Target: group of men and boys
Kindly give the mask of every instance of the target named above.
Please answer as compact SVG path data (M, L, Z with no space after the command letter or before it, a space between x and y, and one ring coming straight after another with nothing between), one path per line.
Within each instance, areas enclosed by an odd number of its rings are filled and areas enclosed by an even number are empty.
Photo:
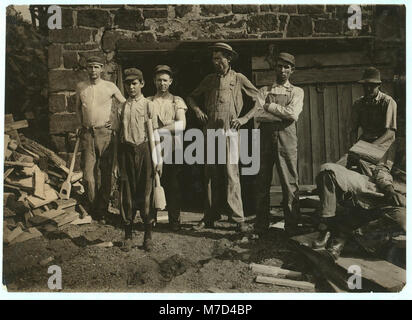
M77 113L82 127L80 135L83 148L82 157L83 182L89 209L96 219L104 223L110 197L115 139L118 143L117 161L120 169L120 210L124 223L126 248L131 245L134 218L138 209L143 220L145 231L143 246L148 252L152 247L152 230L156 217L153 192L155 172L159 174L164 187L171 230L178 231L180 227L180 195L178 181L178 164L156 163L152 161L147 125L150 121L154 128L168 130L173 134L178 121L181 129L185 129L187 104L193 111L205 130L212 129L237 130L253 118L256 125L260 130L260 169L256 178L256 222L254 227L255 233L262 234L268 230L270 219L270 187L275 163L282 188L285 231L290 234L298 233L299 213L299 189L297 163L297 142L296 123L303 107L304 91L290 83L289 79L295 69L295 56L285 52L278 54L275 67L276 77L273 85L258 90L244 75L233 70L231 64L239 54L228 44L219 42L209 47L215 72L206 76L185 100L168 92L173 80L173 70L167 65L156 65L152 76L157 90L154 96L146 98L142 93L145 82L143 74L137 67L124 70L124 84L128 97L124 98L117 86L111 82L101 79L104 62L100 57L90 57L87 61L88 80L77 84ZM353 185L359 180L375 183L385 195L386 205L404 206L392 186L390 172L394 158L387 157L386 161L361 173L346 169L346 165L324 164L317 178L318 190L321 202L320 236L313 246L327 248L335 256L339 255L344 243L334 221L337 203L346 195L358 200L363 189ZM229 209L228 215L231 221L235 222L240 232L248 231L243 208L238 164L229 161L227 151L225 163L205 163L205 195L204 218L193 229L213 228L219 219L223 208ZM364 85L365 95L354 104L355 129L362 128L363 132L359 138L372 143L389 145L394 141L396 126L396 104L391 97L379 91L380 81L379 70L369 67L361 81ZM255 101L254 107L240 118L243 105L242 91ZM114 130L113 122L112 101L114 97L122 106L115 113L120 129ZM230 138L226 139L226 147L230 146ZM210 142L205 134L206 144ZM363 168L369 166L363 163Z

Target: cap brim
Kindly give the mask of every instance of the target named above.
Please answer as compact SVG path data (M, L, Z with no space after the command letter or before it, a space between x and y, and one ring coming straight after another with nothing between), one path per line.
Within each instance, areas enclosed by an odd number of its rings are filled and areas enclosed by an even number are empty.
M138 79L139 77L135 75L128 75L130 76L126 76L125 81Z

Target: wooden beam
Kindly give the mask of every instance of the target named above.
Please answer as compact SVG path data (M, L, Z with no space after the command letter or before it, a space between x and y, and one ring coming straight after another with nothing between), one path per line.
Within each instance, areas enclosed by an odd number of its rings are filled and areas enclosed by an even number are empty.
M302 289L307 290L314 291L315 287L316 286L312 283L304 281L300 281L270 277L262 276L258 276L257 275L256 280L257 283L272 284L279 286L283 286Z
M292 84L298 85L322 83L337 83L356 82L361 79L365 68L357 67L347 67L345 68L341 67L339 68L309 69L301 70L297 70L292 75L290 80ZM253 76L256 86L259 87L273 84L276 78L276 72L271 70L269 71L257 71L253 72ZM381 73L381 79L384 81L392 81L394 74L393 68L386 67L380 69Z
M11 131L12 130L16 130L28 127L28 123L27 120L22 120L18 121L9 123L5 123L5 132Z
M256 273L259 273L272 276L283 275L287 277L292 277L297 278L302 276L302 273L300 272L280 268L280 267L264 265L252 263L250 265L251 270Z

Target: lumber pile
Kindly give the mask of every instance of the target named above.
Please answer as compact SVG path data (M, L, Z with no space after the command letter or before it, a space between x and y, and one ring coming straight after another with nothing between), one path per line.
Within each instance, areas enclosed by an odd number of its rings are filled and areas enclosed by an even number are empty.
M69 170L66 166L66 162L49 149L19 133L18 129L27 127L27 121L14 121L12 115L6 115L4 150L4 196L3 200L4 218L3 229L4 243L8 245L43 236L42 232L60 228L70 223L77 225L92 222L84 209L75 198L81 194L82 190L79 180L83 177L81 172L74 173L72 180L74 188L72 192L73 197L67 200L59 199L59 190L66 178Z

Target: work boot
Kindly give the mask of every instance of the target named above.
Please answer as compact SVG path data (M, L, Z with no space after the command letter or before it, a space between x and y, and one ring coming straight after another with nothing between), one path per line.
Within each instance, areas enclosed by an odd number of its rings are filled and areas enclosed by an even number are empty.
M196 225L191 228L196 231L200 231L207 228L215 228L215 223L214 221L210 222L211 221L206 221L202 220Z
M315 249L323 249L326 247L331 236L331 232L328 229L327 225L320 223L318 228L320 232L318 237L314 242L313 240L312 248Z
M131 250L132 246L132 225L130 224L124 226L125 233L125 237L123 242L122 245L121 250L127 252Z
M144 235L143 248L144 250L149 252L150 251L153 249L152 234L152 223L145 225L145 231Z
M331 240L329 245L327 246L327 250L336 261L339 257L345 245L346 241L347 240L342 237L336 237Z
M177 232L181 230L181 226L179 222L173 222L169 224L170 230L174 232Z

